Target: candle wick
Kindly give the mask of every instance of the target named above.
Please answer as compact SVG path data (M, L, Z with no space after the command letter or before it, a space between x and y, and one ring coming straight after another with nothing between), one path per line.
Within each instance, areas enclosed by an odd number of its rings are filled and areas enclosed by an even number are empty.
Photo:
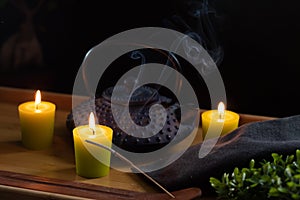
M38 109L39 105L39 104L36 104L35 107L36 110L40 110Z
M224 112L219 112L219 119L224 119Z
M94 136L95 134L95 130L92 128L90 128L93 134Z
M219 111L218 114L218 120L219 122L223 122L225 118L225 112Z

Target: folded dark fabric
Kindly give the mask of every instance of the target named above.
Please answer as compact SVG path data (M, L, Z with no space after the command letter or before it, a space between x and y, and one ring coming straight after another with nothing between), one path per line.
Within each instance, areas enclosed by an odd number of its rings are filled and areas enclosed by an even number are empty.
M165 187L171 191L193 186L195 187L199 187L205 192L213 191L209 183L209 178L212 176L220 178L224 172L231 172L236 167L248 167L249 162L252 158L258 161L264 159L271 159L271 153L275 152L284 155L294 154L296 149L300 149L300 115L293 116L266 121L249 123L241 126L237 129L226 136L220 137L217 143L209 153L209 154L200 159L198 155L200 147L203 143L190 147L181 157L171 164L166 167L156 171L147 173Z

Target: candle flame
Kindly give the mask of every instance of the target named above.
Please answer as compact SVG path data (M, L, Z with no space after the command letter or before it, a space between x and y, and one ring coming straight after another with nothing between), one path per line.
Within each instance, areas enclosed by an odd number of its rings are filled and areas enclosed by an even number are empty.
M95 118L93 112L91 112L89 116L89 127L93 132L94 135L96 130L95 125Z
M220 120L224 120L225 114L225 106L223 102L220 102L218 105L218 117L219 115L218 119Z
M40 90L37 90L36 94L35 95L35 106L36 110L38 110L38 106L41 102L41 94Z

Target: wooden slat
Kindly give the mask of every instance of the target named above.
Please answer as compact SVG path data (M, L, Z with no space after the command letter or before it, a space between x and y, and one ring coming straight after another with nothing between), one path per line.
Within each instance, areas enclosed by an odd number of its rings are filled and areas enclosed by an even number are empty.
M138 192L105 187L83 183L67 181L63 181L58 179L52 179L17 173L15 173L4 171L0 171L0 191L5 194L9 197L7 191L16 192L10 195L16 199L20 194L23 200L24 196L28 196L32 199L33 198L42 198L49 197L52 199L60 199L64 200L79 199L91 199L112 200L110 199L119 200L126 200L143 199L147 200L166 199L171 199L171 197L164 193L144 193ZM198 188L189 188L173 192L173 195L179 199L181 195L181 197L186 197L183 199L193 199L201 195L201 190ZM16 195L17 192L19 195ZM0 193L0 197L2 196Z
M58 193L66 196L59 196L62 198L67 198L70 196L99 199L107 200L112 199L121 200L128 199L132 199L135 195L140 194L137 192L117 189L83 183L71 181L65 181L57 179L53 179L23 174L4 171L0 171L0 184L13 187L33 190L46 192L51 193Z
M272 120L277 118L266 116L261 116L246 114L240 114L240 119L239 123L240 125L248 123L256 122L261 121Z

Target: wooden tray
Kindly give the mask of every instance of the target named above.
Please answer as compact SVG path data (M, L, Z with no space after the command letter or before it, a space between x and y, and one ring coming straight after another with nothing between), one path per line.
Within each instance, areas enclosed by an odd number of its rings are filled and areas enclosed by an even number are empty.
M17 107L21 103L25 101L33 100L35 91L22 89L4 87L0 87L0 198L5 197L6 199L14 197L15 198L22 196L22 199L82 199L86 198L101 199L134 199L142 194L155 194L163 192L156 186L144 181L145 180L133 173L127 173L121 172L111 169L110 174L105 177L94 179L87 179L77 176L75 172L75 166L74 155L71 138L70 139L66 125L66 118L72 107L71 95L46 92L42 91L42 100L54 102L57 107L55 123L55 128L54 141L52 147L46 150L38 151L33 151L25 149L21 143L21 135ZM256 121L270 120L274 118L241 114L240 124ZM194 143L200 142L201 134L200 127ZM87 99L82 96L82 100ZM205 200L205 197L200 198Z

